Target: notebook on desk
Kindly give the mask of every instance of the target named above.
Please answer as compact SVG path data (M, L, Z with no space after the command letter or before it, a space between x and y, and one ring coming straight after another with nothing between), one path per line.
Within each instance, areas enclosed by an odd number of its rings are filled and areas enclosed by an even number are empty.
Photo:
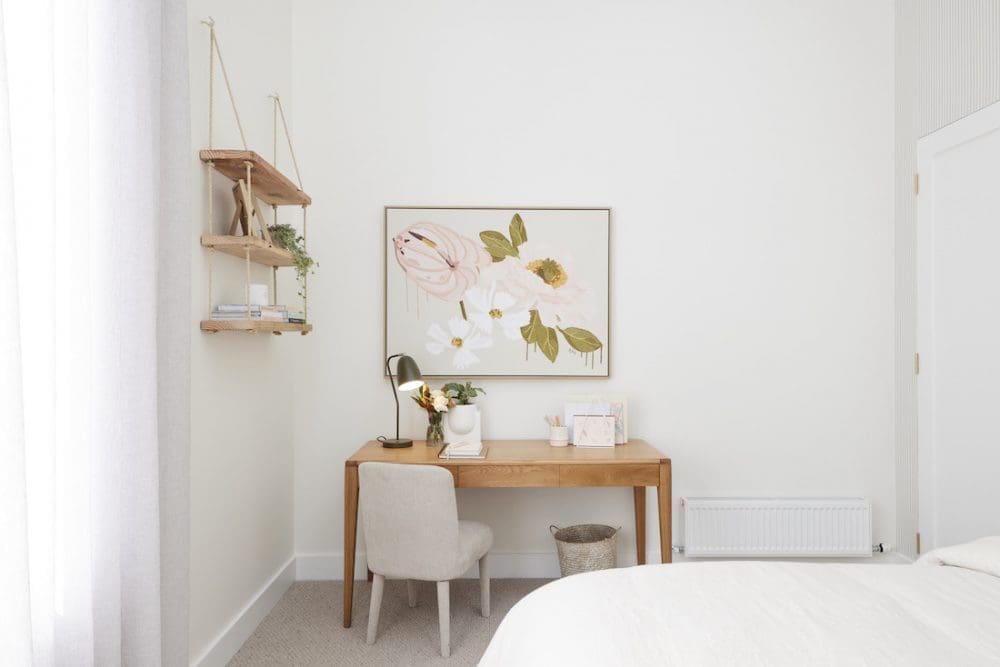
M445 446L439 454L438 459L485 459L489 448L479 443L453 443Z

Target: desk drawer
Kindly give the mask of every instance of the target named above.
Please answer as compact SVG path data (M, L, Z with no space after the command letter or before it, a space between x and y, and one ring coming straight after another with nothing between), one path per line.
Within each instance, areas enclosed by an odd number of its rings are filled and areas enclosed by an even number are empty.
M607 465L593 464L585 465L561 465L559 469L559 486L566 487L615 486L656 486L659 481L659 464L611 464Z
M459 466L458 481L458 487L499 487L503 488L518 487L554 487L559 486L559 474L557 465L527 465L469 465Z

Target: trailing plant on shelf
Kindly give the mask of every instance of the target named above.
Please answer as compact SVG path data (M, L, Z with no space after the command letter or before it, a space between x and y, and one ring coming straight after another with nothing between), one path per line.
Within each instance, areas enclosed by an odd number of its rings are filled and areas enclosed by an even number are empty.
M447 395L454 400L455 404L460 405L472 405L472 399L476 398L479 394L486 394L485 390L480 387L473 387L470 382L462 383L453 382L445 384L442 388Z
M305 288L305 279L307 275L313 273L313 269L319 265L307 253L304 246L304 239L293 226L284 223L271 225L268 227L273 243L291 252L295 264L296 274L300 285L299 296L304 296Z

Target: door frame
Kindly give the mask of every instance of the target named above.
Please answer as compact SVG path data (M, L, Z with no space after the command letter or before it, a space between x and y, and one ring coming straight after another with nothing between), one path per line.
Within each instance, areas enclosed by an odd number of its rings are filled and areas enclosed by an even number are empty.
M917 140L918 183L916 237L917 246L916 259L917 292L916 327L916 349L919 355L919 372L917 376L917 407L918 529L923 543L932 549L937 543L936 491L933 474L936 457L936 444L932 437L934 421L933 404L935 361L933 353L934 329L930 314L934 305L933 283L934 267L933 257L934 239L933 215L934 177L934 159L942 153L993 131L1000 130L1000 102L996 102Z

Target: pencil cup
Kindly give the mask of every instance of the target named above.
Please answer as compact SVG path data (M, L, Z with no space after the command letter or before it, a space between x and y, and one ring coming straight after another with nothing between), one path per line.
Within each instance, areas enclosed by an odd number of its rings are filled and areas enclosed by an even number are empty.
M550 440L549 444L554 447L563 447L568 445L568 426L550 426Z

